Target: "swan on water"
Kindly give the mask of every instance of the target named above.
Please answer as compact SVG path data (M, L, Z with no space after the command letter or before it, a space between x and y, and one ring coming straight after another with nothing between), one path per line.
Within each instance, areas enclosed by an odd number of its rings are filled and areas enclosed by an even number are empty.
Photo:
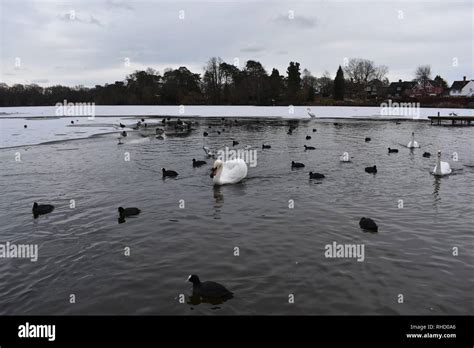
M437 176L449 175L452 171L448 162L445 162L441 161L441 150L438 151L436 166L435 164L435 166L433 170L433 174Z
M412 132L412 140L408 143L407 147L410 148L418 148L420 147L417 141L415 141L414 132Z
M316 118L315 114L311 112L311 109L309 108L307 108L307 112L311 119L312 118Z
M236 159L224 162L220 160L215 160L210 176L213 180L214 184L217 185L234 184L239 182L244 179L247 175L247 165L243 159Z

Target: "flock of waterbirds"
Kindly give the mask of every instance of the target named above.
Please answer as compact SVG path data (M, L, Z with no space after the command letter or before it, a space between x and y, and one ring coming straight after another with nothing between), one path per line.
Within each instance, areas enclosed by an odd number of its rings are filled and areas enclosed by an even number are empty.
M247 177L247 164L241 159L236 159L225 161L217 159L217 152L204 145L203 149L207 157L211 159L215 159L210 176L213 180L214 185L237 184ZM223 285L211 281L201 282L197 275L190 275L188 279L193 285L193 296L198 296L205 302L216 303L224 301L233 297L233 293L226 289ZM451 169L449 163L441 161L441 151L438 151L436 164L431 174L437 176L442 176L451 174ZM133 217L139 215L141 210L135 207L118 207L119 218L118 219L119 223L124 223L126 218ZM34 202L32 212L35 218L42 215L51 213L54 209L53 204L40 204ZM362 230L372 232L378 232L378 227L375 221L369 218L363 217L359 220L359 225ZM148 128L148 125L143 118L133 128L120 123L118 127L121 129L118 146L124 144L121 139L127 137L127 133L123 128L131 128L135 130L142 128ZM179 131L190 131L191 129L189 125L179 119L172 126ZM162 178L174 178L179 175L177 171L162 168ZM412 131L412 138L405 147L412 150L421 147L415 139L415 135ZM321 180L325 178L325 174L309 171L309 179ZM192 164L193 168L201 167L207 164L207 161L193 159ZM291 161L291 170L305 168L303 163ZM377 165L365 167L365 172L372 174L377 174ZM340 156L340 162L351 162L351 158L346 152ZM166 131L161 128L156 128L156 138L163 139L162 135ZM395 149L388 147L388 154L398 153L399 149ZM304 145L304 151L315 150L314 146ZM292 135L296 127L290 125L287 134ZM262 144L262 150L271 149L271 144ZM167 122L170 123L170 118L163 118L162 124L166 126ZM432 155L428 152L424 152L422 156L428 158ZM232 140L232 146L240 145L237 140ZM364 142L370 142L372 138L366 137ZM205 137L210 134L204 130L203 135ZM334 126L340 126L340 123L334 122ZM307 135L305 139L310 140L311 136ZM313 128L313 132L317 132L317 129ZM315 118L309 112L311 118ZM238 121L234 120L237 126ZM75 124L72 120L70 124ZM223 127L222 132L226 132ZM246 149L251 148L247 145ZM26 124L23 128L27 128ZM217 134L221 134L220 130Z

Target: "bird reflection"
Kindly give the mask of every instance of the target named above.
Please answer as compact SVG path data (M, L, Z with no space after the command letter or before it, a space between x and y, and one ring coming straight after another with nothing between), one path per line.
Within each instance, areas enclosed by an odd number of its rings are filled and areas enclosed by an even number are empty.
M439 194L441 179L442 178L438 176L434 176L434 181L433 185L434 189L433 194L435 201L435 203L439 202L441 199L440 195Z
M222 192L221 187L217 185L216 184L213 188L213 195L216 205L215 203L215 207L221 207L223 202L224 202L224 196Z
M202 303L205 303L213 305L218 305L224 303L229 298L208 298L202 297L194 293L190 296L188 296L188 299L187 304L192 305L198 305Z

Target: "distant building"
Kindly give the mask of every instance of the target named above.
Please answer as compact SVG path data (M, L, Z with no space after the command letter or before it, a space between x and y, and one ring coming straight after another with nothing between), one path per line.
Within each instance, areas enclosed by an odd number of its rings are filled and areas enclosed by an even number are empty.
M390 84L387 91L387 97L395 99L398 99L408 97L412 95L412 91L413 87L418 83L411 81L405 81L399 80L398 82L394 82L390 83Z
M365 89L366 93L366 97L369 99L374 98L376 99L380 97L384 97L385 96L387 92L387 88L385 84L380 80L379 79L375 79L370 81L369 81L366 88Z
M415 84L412 88L409 96L412 97L437 96L439 96L443 95L444 90L442 86L437 86L436 82L433 80L427 80L424 84L417 82Z
M465 75L462 81L454 81L449 91L449 95L452 96L473 96L474 88L473 84L473 80L467 80Z
M470 80L463 88L461 92L461 95L469 97L474 97L474 80Z

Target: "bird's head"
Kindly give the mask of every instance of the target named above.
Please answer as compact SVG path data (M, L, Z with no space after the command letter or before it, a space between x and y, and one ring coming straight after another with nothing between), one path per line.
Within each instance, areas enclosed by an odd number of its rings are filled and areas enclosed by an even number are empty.
M210 176L212 178L214 177L219 169L222 168L223 162L220 160L216 160L213 165Z
M193 274L194 275L190 275L187 280L188 281L194 284L199 284L200 282L200 280L198 276Z

